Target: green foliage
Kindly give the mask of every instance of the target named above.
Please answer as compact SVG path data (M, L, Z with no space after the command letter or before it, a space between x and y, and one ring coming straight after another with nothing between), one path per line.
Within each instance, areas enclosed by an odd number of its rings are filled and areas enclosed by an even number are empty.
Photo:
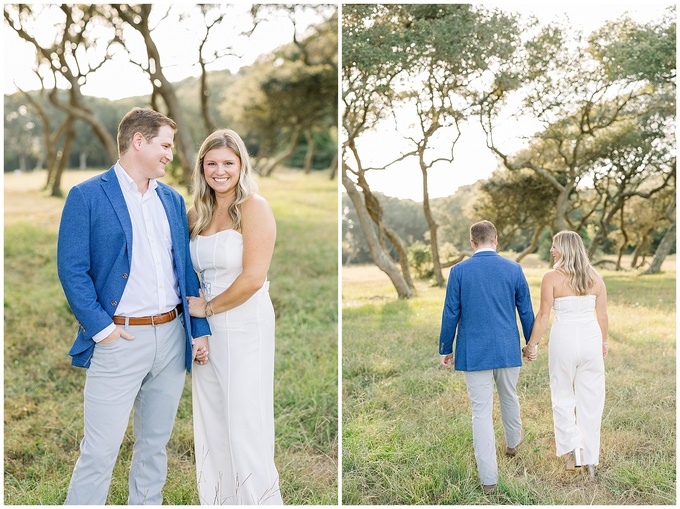
M630 78L637 80L647 80L658 83L668 83L674 80L676 73L676 25L675 6L671 6L666 9L663 19L639 25L626 16L613 22L608 23L589 37L590 50L597 59L603 62L610 76L615 79Z
M311 133L315 143L314 158L312 164L312 170L324 170L329 168L334 158L337 157L337 137L330 131L326 131L322 133ZM296 168L303 168L308 148L308 142L303 136L296 150L286 161L286 165Z
M315 10L321 20L312 32L271 54L262 56L257 63L234 74L229 71L208 72L208 109L217 128L230 127L238 131L254 155L265 156L282 141L288 142L291 129L299 125L313 127L318 144L314 168L328 168L337 149L337 6L307 6L306 10ZM5 171L16 169L32 169L44 155L43 121L34 113L21 93L5 97ZM197 146L208 135L200 113L199 79L191 77L173 84L185 120L179 129L190 131ZM112 164L90 126L82 120L75 120L76 137L68 162L68 167L79 168L83 156L87 166L107 168ZM86 105L103 123L114 140L120 118L133 106L150 106L152 97L144 96L112 101L90 97L85 98ZM64 115L37 92L29 92L45 108L54 130ZM247 102L252 98L251 90L275 89L277 93L267 97L255 96L256 104ZM111 13L103 6L104 14L100 20L103 25L111 23ZM180 176L183 171L176 160L169 170L173 175ZM288 162L286 166L303 167L304 156ZM67 92L57 91L61 103L68 103ZM162 56L167 50L161 46L159 50ZM282 11L288 6L275 6Z
M301 41L284 46L269 59L258 62L241 72L238 88L225 95L225 100L219 107L225 116L229 116L240 129L256 142L251 150L258 157L270 157L283 150L301 136L301 131L310 130L320 146L313 163L315 168L327 168L337 151L337 43L337 11L332 9L326 20L315 27L314 32ZM295 154L286 160L288 166L304 167L303 147L308 147L305 140Z
M417 241L410 245L408 249L410 266L414 268L416 272L416 277L420 279L427 279L433 277L433 268L431 248L429 245L419 241Z
M67 353L77 328L56 275L56 230L63 200L43 197L38 190L40 185L32 175L14 176L6 180L6 190L12 197L6 201L4 291L5 457L4 503L8 505L57 505L63 502L82 437L82 395L85 370L71 367ZM277 242L270 272L270 291L277 315L276 334L275 394L276 462L280 474L283 500L288 504L337 505L337 448L338 444L337 369L338 290L337 271L337 186L324 175L302 175L296 172L282 172L260 183L260 190L274 209L278 228ZM169 468L164 494L166 505L197 505L191 410L191 384L187 380L168 450ZM128 428L114 473L108 503L124 505L127 499L127 475L132 452L133 435ZM65 177L71 183L93 174L69 171Z
M539 245L537 251L538 256L541 261L547 262L551 262L552 255L551 257L550 251L552 244L554 234L546 229L541 234L539 240Z
M540 347L538 361L523 365L518 386L525 440L516 458L504 457L505 442L496 399L494 411L499 478L497 493L486 495L481 490L472 443L470 404L462 374L441 369L437 346L445 290L417 282L417 298L398 300L385 275L374 267L353 267L343 270L343 503L357 505L627 505L674 505L676 501L676 411L675 270L650 278L602 270L609 294L610 355L605 361L607 394L602 425L602 450L594 482L581 472L566 473L555 451L546 348L548 331ZM547 268L531 256L523 260L538 268L525 268L536 310L538 306L540 279Z
M531 235L533 228L554 224L555 204L559 192L553 185L532 170L527 169L512 171L499 167L487 180L480 182L478 187L479 191L478 198L473 205L473 209L477 215L493 222L498 231L499 250L506 250L513 242L517 236L524 236L523 241L528 244L526 237L527 232Z

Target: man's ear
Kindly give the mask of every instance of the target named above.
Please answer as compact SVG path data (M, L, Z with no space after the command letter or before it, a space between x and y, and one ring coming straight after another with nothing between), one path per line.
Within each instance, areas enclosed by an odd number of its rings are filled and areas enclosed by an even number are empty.
M134 147L139 148L141 145L145 140L144 136L139 132L137 132L133 135L132 144Z

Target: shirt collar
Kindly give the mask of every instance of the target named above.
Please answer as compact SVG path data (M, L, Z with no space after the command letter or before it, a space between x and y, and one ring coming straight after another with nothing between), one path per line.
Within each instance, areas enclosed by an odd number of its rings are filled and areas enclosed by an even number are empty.
M123 168L120 164L120 161L118 160L115 165L114 169L120 185L122 189L126 189L132 191L139 192L137 184L134 181L130 176ZM156 179L149 179L149 186L148 190L154 190L157 188L158 184Z
M477 250L476 249L475 254L483 252L493 252L495 253L497 251L493 248L481 248Z

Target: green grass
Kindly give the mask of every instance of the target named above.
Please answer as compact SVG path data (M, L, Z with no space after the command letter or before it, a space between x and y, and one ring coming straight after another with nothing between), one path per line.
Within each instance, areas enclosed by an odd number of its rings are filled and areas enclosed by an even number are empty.
M5 209L4 366L5 384L4 433L5 466L4 503L8 505L57 505L63 503L82 436L82 393L86 370L72 367L67 353L77 328L56 276L56 233L63 200L45 197L40 191L44 173L5 176ZM277 219L278 237L270 274L270 292L277 314L275 384L276 454L283 500L287 505L338 504L337 313L337 183L322 175L283 171L259 182L261 194L269 200ZM168 478L164 491L164 504L197 505L191 409L191 380L187 380L168 450L169 465ZM130 427L122 445L107 503L123 505L127 500L127 482L133 439ZM68 186L94 173L69 172L64 178Z
M516 459L504 457L505 444L496 397L494 413L500 485L495 495L482 494L473 452L470 405L462 373L441 369L437 348L445 290L418 283L416 298L399 301L386 276L373 266L343 268L342 356L343 372L343 458L343 504L420 505L532 504L536 505L676 504L676 431L675 270L644 278L632 273L603 272L609 293L610 354L605 362L607 391L602 431L602 450L596 479L591 481L581 472L564 472L560 459L556 458L547 366L547 331L540 347L538 360L522 367L518 389L526 438ZM543 268L526 268L536 312Z

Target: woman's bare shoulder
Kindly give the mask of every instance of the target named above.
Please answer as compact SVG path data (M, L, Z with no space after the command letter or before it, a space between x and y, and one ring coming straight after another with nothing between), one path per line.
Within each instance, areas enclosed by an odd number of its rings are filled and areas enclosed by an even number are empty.
M245 200L242 205L243 208L269 208L269 205L266 199L260 195L256 193L254 193Z
M265 198L258 194L253 194L244 201L241 206L244 216L249 216L262 217L273 216L273 213L269 204Z
M561 272L555 269L551 269L546 272L542 278L546 281L554 281L562 279L564 276Z

